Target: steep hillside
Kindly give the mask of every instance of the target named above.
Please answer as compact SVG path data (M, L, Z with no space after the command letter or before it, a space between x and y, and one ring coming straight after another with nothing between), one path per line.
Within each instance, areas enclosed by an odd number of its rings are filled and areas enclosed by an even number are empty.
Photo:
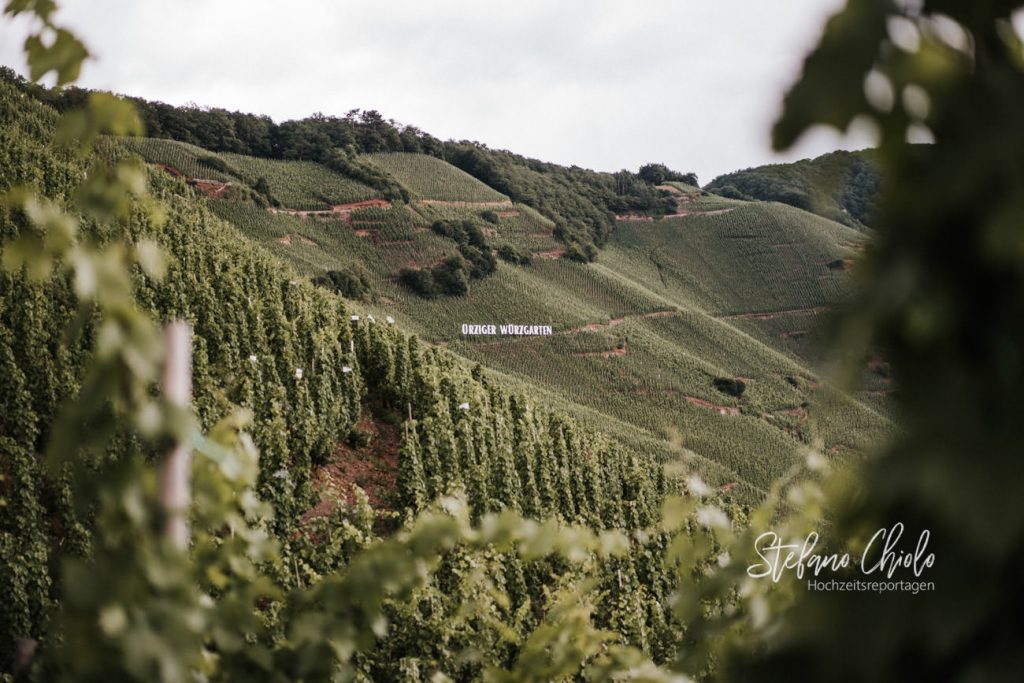
M678 206L663 220L625 213L595 264L572 262L554 238L552 224L524 205L493 199L460 172L431 157L387 155L385 164L420 169L426 176L407 171L403 180L415 194L462 198L415 201L320 215L266 209L254 203L222 198L210 199L213 211L314 280L330 286L339 281L365 283L344 292L379 319L391 317L429 341L503 373L513 385L542 394L591 425L616 435L620 442L665 459L689 458L707 478L749 501L758 500L773 480L801 456L804 446L820 439L834 455L865 452L889 427L885 396L890 390L881 363L865 371L865 391L856 399L830 389L817 374L817 339L825 318L849 294L849 271L865 238L857 231L784 204L740 201L705 195L687 185L664 186ZM461 254L462 244L436 225L475 224L492 251L507 249L524 257L497 261L492 273L469 281L464 295L426 298L404 284L401 275L407 269L428 269ZM519 337L462 334L462 324L550 325L551 336Z
M708 184L706 189L727 197L755 199L780 202L809 211L852 228L863 231L870 227L880 184L878 170L870 151L853 152L837 151L814 159L747 169L718 177Z
M427 155L401 152L371 154L365 157L388 173L422 200L508 203L509 198L462 171L439 159Z
M347 296L377 319L393 318L428 341L501 372L510 385L541 396L626 444L662 459L690 458L708 478L752 502L813 442L838 455L863 452L889 428L885 397L890 389L880 360L865 371L866 391L854 399L832 389L817 375L815 340L828 313L846 298L850 268L863 239L857 231L786 205L707 196L684 182L654 186L628 174L620 176L559 167L465 143L435 146L415 130L418 148L382 119L366 116L267 129L281 156L299 155L312 130L333 131L369 153L341 163L259 158L165 141L128 142L149 161L181 173L209 203L211 210L316 283ZM463 325L544 325L550 336L463 335ZM562 218L572 214L587 222L594 208L595 243L605 245L595 263L596 250L567 236ZM197 173L217 172L229 188L212 187L172 166L174 160ZM396 191L386 194L354 180L350 168L359 168ZM647 213L645 196L656 196L665 218ZM191 113L199 117L190 130L199 136L212 113ZM396 145L431 154L390 151ZM362 203L338 201L372 195Z
M152 240L164 250L170 263L163 278L134 274L135 299L155 320L186 319L194 327L194 406L204 430L240 405L254 414L253 438L260 452L257 494L275 513L263 522L281 543L283 562L267 569L282 594L300 589L339 567L374 538L373 514L360 507L352 483L366 486L379 510L384 532L452 490L464 490L472 517L509 508L533 518L563 520L598 529L636 530L653 524L663 495L675 486L651 458L578 423L560 402L439 348L425 348L406 326L349 306L336 294L302 281L292 266L279 260L209 210L206 196L160 168L147 174L151 193L165 205L167 222L155 223L139 210L112 224L83 221L84 238L98 242ZM15 241L36 233L28 212L7 203L0 212L0 239L6 268L0 272L0 549L0 669L10 670L19 638L45 639L58 628L48 622L60 566L69 557L90 557L92 512L60 471L48 469L38 454L53 446L51 428L65 401L77 393L96 344L106 332L101 320L78 308L75 283L62 273L39 277L14 264ZM0 193L23 185L74 211L73 190L90 165L133 155L116 140L104 140L96 156L82 159L53 144L57 114L0 83ZM600 569L602 581L623 575L658 577L631 605L597 615L603 625L628 617L652 628L639 646L670 636L665 608L671 586L658 553L644 551ZM88 443L58 444L66 461L101 480L131 458L154 459L137 433L117 431L107 449ZM557 564L531 568L528 582L516 557L491 557L494 576L516 587L519 601L543 605L562 571ZM412 611L390 615L394 634L360 663L372 679L395 679L399 664L390 651L411 652L403 635L424 628L424 614ZM437 623L448 622L471 590L452 588L432 605ZM302 219L249 206L266 218L300 223ZM517 617L528 631L544 616L541 612ZM324 539L332 533L349 533L342 548ZM435 643L421 638L413 651L430 653ZM350 224L323 222L331 229L352 231ZM386 214L413 213L415 208L395 207ZM106 421L94 430L106 436Z

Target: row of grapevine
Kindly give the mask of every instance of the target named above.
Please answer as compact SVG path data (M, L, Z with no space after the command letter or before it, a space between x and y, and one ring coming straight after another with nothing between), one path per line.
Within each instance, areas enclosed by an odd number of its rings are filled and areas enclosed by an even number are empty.
M358 202L378 196L374 189L315 162L309 161L268 159L229 153L220 155L240 172L241 178L250 184L255 184L260 178L264 179L270 195L286 207L301 210L320 210L328 208L332 205Z
M140 156L149 163L163 165L188 178L198 178L224 182L235 182L239 180L236 169L232 169L223 156L190 144L161 138L133 137L118 139L118 143Z

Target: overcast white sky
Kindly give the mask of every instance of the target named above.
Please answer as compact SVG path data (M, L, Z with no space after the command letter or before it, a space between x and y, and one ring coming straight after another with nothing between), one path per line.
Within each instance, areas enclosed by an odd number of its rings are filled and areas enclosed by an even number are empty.
M817 40L824 18L842 6L842 0L487 0L375 0L357 3L344 0L64 0L61 19L77 31L97 58L85 67L80 84L177 104L189 103L266 114L279 121L315 113L341 114L353 108L376 109L389 118L416 126L440 138L470 139L549 161L612 171L658 160L680 171L696 171L704 183L723 172L784 159L773 154L767 137L785 88L795 79L804 54ZM0 20L0 62L24 72L21 47L28 25L4 18ZM865 140L847 140L821 130L785 158L811 157L840 146L863 147Z

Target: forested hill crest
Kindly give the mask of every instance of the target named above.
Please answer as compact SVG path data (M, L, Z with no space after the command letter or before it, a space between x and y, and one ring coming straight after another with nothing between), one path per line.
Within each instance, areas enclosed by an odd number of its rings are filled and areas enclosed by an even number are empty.
M858 151L837 151L814 158L790 163L766 165L742 170L719 176L706 185L705 189L725 197L780 202L814 213L847 226L863 231L870 229L876 209L880 182L879 169L870 150Z
M179 107L128 96L137 107L149 136L189 143L213 152L241 154L264 158L315 161L376 189L385 198L409 201L409 194L392 177L360 159L360 155L388 152L421 153L447 161L515 201L541 212L555 223L553 235L582 258L593 260L612 232L615 214L634 213L661 215L673 212L673 198L654 186L666 179L697 184L693 173L673 173L658 163L647 166L647 173L606 173L548 163L470 141L443 141L411 125L401 125L375 111L351 110L341 117L316 114L305 119L276 123L269 117L214 108ZM0 68L1 78L62 112L80 106L89 92L78 88L51 90L27 82L7 67Z

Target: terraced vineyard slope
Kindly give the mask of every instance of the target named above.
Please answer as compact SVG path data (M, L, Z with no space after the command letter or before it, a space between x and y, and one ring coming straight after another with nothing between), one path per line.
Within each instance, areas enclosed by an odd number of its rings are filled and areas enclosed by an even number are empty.
M865 369L865 390L852 397L829 386L818 373L815 341L828 314L849 295L849 272L865 239L859 231L785 204L722 198L679 183L661 188L676 199L677 211L661 219L627 213L618 216L612 237L594 264L572 262L554 235L555 225L529 207L513 202L439 159L416 154L381 154L368 157L404 185L416 199L318 215L271 211L255 203L229 198L209 199L213 211L313 280L338 272L361 282L358 306L368 315L393 318L426 340L500 372L509 384L548 398L581 420L663 460L687 459L712 482L751 502L761 497L773 480L801 458L807 444L820 443L838 459L861 453L890 428L886 397L890 389L881 361ZM399 282L403 269L429 268L460 255L460 245L433 225L465 221L476 224L492 250L509 249L524 259L498 260L493 275L470 281L465 295L425 299ZM550 325L553 335L533 337L463 336L462 324ZM235 168L254 168L258 162L224 154Z

